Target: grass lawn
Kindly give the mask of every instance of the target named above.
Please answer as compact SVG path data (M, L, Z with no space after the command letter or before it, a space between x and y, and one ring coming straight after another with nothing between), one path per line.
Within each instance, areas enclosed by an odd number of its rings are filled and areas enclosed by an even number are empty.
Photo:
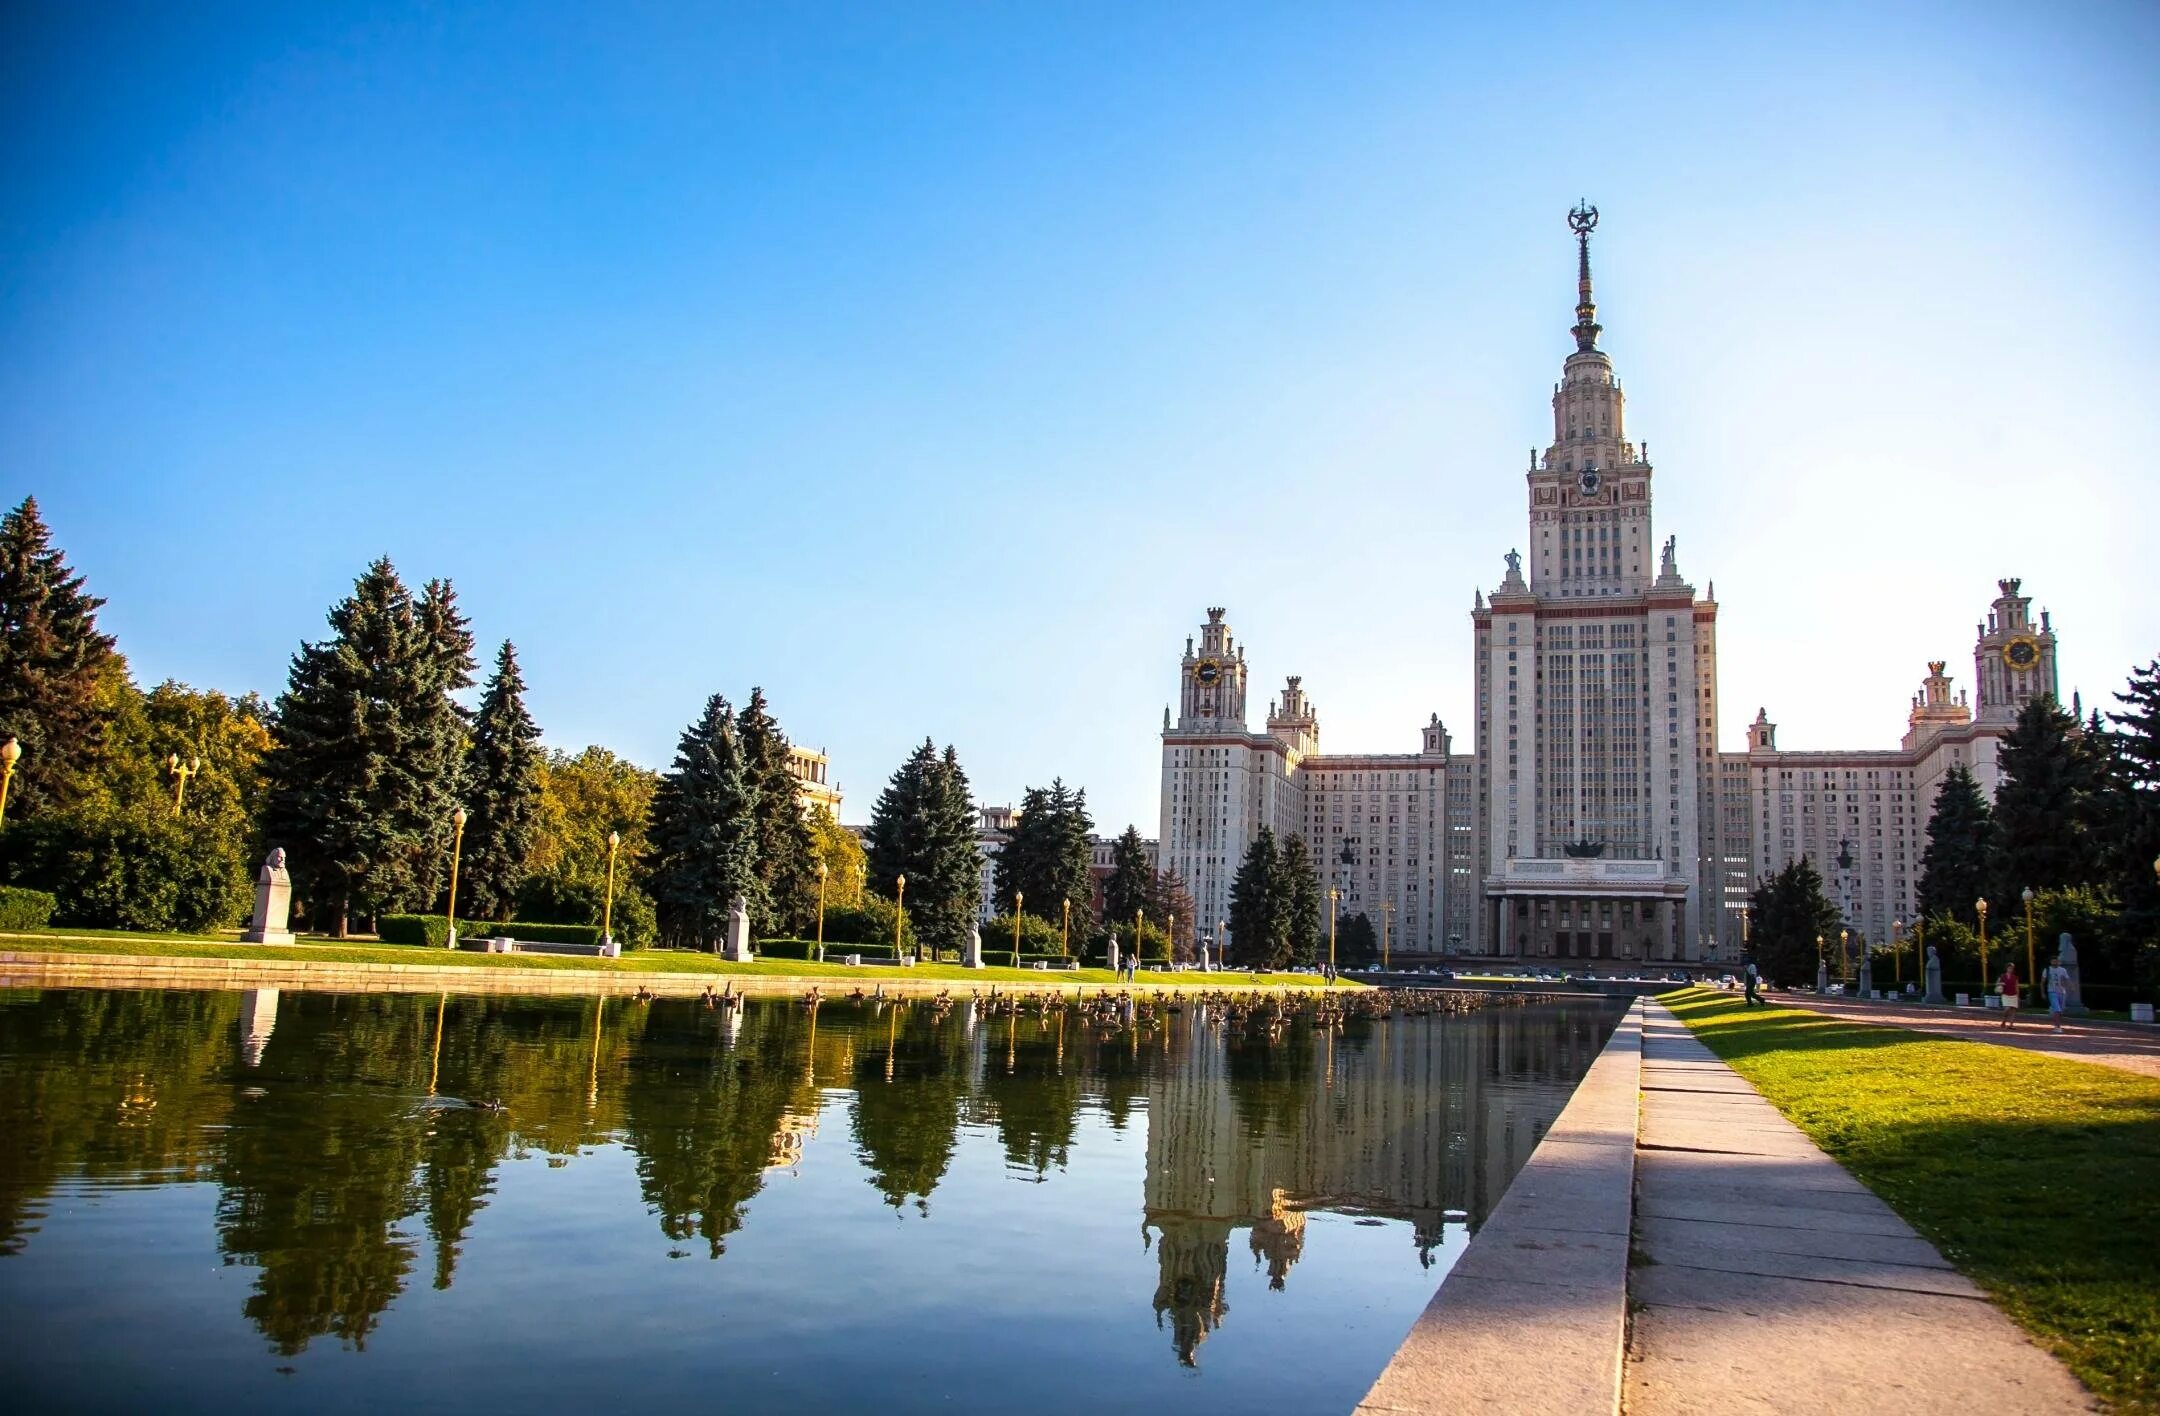
M761 960L747 964L727 963L714 955L664 950L631 951L616 959L530 954L488 954L379 943L304 940L288 946L253 945L200 936L72 930L49 933L24 932L0 934L0 951L36 951L164 957L301 960L333 964L407 964L434 967L553 969L636 974L665 973L903 981L938 980L1059 987L1079 983L1105 987L1119 982L1107 968L1057 972L1000 967L970 970L953 963L924 964L911 969L867 965L857 968L792 960ZM1320 988L1321 980L1314 975L1141 971L1140 981L1146 984L1214 987L1263 985L1291 988ZM1338 987L1364 987L1345 980Z
M2160 1412L2160 1082L2102 1066L1834 1018L1785 1005L1753 1010L1723 992L1689 988L1662 999L1709 1047L1926 1237L2099 1394L2125 1411Z

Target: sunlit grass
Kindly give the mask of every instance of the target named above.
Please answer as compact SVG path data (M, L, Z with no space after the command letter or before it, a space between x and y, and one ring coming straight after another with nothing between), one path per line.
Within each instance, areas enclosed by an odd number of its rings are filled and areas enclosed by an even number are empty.
M1107 987L1120 981L1110 970L1044 971L997 966L973 971L952 963L926 963L913 968L873 965L851 968L841 964L775 959L737 965L708 954L664 950L632 951L616 959L538 954L488 954L413 946L307 940L276 946L237 943L236 935L225 940L200 936L69 930L64 932L0 934L0 951L39 951L148 957L302 961L326 964L399 964L473 969L512 968L643 974L656 973L886 981L935 980L1057 987L1078 984ZM1315 975L1141 971L1140 983L1167 986L1318 988L1323 984ZM1343 979L1336 987L1364 987Z
M2105 1067L1982 1043L1933 1037L1780 1006L1755 1010L1723 992L1689 988L1662 999L1710 1047L2062 1358L2090 1387L2125 1411L2160 1412L2160 1081Z

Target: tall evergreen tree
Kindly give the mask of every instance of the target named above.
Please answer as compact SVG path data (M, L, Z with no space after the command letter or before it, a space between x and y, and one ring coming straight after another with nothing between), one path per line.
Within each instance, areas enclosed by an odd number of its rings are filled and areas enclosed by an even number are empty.
M1248 848L1233 881L1230 894L1230 946L1235 962L1245 967L1276 968L1290 958L1290 945L1283 905L1285 892L1280 882L1280 858L1273 830L1263 825Z
M1763 975L1774 985L1789 986L1813 982L1819 955L1818 938L1834 941L1842 916L1824 892L1822 877L1809 858L1803 857L1758 883L1751 899L1751 951Z
M464 802L469 814L462 859L460 913L469 919L495 920L512 918L540 830L542 756L538 729L523 703L524 685L512 642L503 642L476 716L464 771Z
M22 750L9 794L9 813L16 818L81 801L103 756L110 714L101 689L122 672L111 637L96 630L96 612L105 601L86 592L84 577L71 571L41 519L35 498L28 497L0 521L0 740L16 737Z
M1962 765L1949 769L1939 787L1929 821L1917 897L1922 918L1963 917L1970 913L1973 901L1985 895L1992 886L1995 831L1994 814L1970 771Z
M2002 743L1998 759L2002 777L1996 793L1993 886L1989 897L2002 909L2026 887L2036 890L2074 888L2092 883L2102 875L2098 818L2102 806L2100 769L2093 745L2085 744L2079 723L2045 695L2028 702Z
M1173 959L1197 958L1196 939L1201 923L1197 918L1197 907L1181 876L1174 870L1152 873L1147 911L1149 919L1175 923L1171 945Z
M2123 710L2108 715L2112 728L2105 738L2112 764L2108 774L2111 809L2106 835L2111 845L2106 856L2108 886L2121 905L2117 949L2123 960L2121 981L2160 986L2160 876L2156 876L2154 862L2160 859L2160 659L2132 671L2124 691L2115 695Z
M926 949L958 949L977 917L981 883L981 860L976 841L977 815L965 776L951 747L942 755L928 738L895 772L876 803L863 840L871 890L888 899L895 898L897 877L905 874L907 916Z
M301 646L275 710L275 747L264 763L270 787L265 816L266 842L287 849L298 887L316 920L342 934L351 908L371 913L425 906L437 899L447 864L463 754L462 720L447 693L469 679L469 640L445 582L431 584L426 600L416 604L387 558L374 562L329 614L332 638Z
M1128 825L1112 847L1112 873L1105 882L1103 910L1108 922L1132 919L1137 912L1148 908L1154 871L1152 862L1136 826Z
M1301 836L1291 835L1283 845L1279 860L1278 881L1283 892L1282 905L1290 952L1288 962L1310 964L1321 958L1327 903L1323 899L1317 871L1305 841Z
M1361 966L1379 961L1380 953L1378 933L1369 915L1361 911L1344 917L1339 928L1336 951L1337 964L1342 967Z
M702 716L683 731L672 769L663 775L654 796L650 826L649 884L662 943L677 948L718 950L724 940L732 901L743 898L754 920L767 905L758 872L757 789L752 785L738 740L733 712L725 697L711 696Z
M768 902L767 912L753 923L762 935L801 934L815 910L817 848L811 826L801 806L796 778L790 763L790 743L771 714L761 688L753 687L750 699L737 716L737 730L747 772L758 793L757 824L760 875Z
M1062 920L1065 903L1069 901L1084 921L1092 902L1090 822L1085 809L1085 793L1069 791L1058 778L1047 788L1028 788L1023 794L1020 812L1009 839L998 854L993 896L1001 913L1012 914L1016 895L1024 896L1026 912L1055 925Z

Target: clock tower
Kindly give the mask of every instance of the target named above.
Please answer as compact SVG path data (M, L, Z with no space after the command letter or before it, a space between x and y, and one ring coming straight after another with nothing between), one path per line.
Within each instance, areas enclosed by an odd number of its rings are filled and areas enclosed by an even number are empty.
M2038 696L2058 697L2056 643L2049 613L2044 608L2036 622L2031 615L2031 597L2022 595L2020 578L1999 580L1999 593L1986 620L1978 626L1975 653L1975 679L1978 702L1977 721L1987 724L2013 724L2024 706Z
M1564 599L1590 599L1641 594L1652 581L1651 470L1645 451L1626 439L1624 394L1608 355L1595 344L1603 327L1597 323L1587 244L1599 218L1596 208L1581 203L1569 214L1569 223L1578 240L1578 301L1573 332L1577 348L1567 359L1552 396L1553 440L1541 458L1533 451L1528 479L1531 589L1541 595Z
M1225 608L1210 607L1197 644L1189 637L1181 664L1181 687L1177 726L1180 731L1229 729L1245 731L1247 672L1243 654L1224 621Z

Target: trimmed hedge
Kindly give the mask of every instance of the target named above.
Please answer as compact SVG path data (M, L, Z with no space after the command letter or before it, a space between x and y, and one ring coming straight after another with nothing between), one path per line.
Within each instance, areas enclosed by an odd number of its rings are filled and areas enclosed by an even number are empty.
M757 956L766 958L815 961L817 957L816 941L796 939L770 939L756 942L753 947ZM873 944L834 941L829 936L825 945L824 962L837 963L844 955L857 954L866 959L891 960L895 956L891 943Z
M515 921L494 922L459 919L460 940L507 936L524 941L542 943L599 944L601 937L599 926ZM449 922L444 916L398 914L381 916L377 922L377 936L384 943L442 948L447 946Z
M32 930L46 928L57 906L56 896L43 891L13 886L0 886L0 930Z

